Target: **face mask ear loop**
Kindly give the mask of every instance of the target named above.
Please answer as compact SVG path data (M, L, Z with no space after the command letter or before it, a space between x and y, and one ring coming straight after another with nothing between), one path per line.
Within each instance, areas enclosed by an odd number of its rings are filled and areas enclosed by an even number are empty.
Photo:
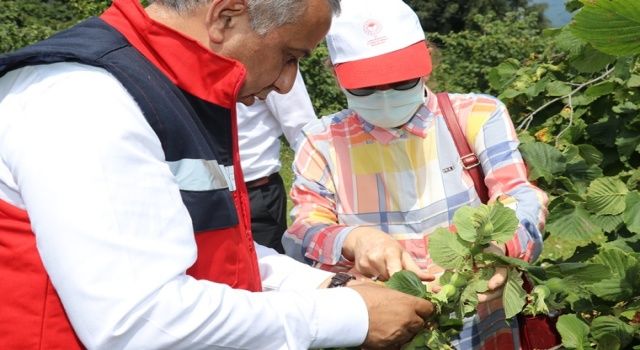
M426 79L422 79L423 88L424 92L424 103L426 104L428 100L429 102L430 96L430 91L428 88Z

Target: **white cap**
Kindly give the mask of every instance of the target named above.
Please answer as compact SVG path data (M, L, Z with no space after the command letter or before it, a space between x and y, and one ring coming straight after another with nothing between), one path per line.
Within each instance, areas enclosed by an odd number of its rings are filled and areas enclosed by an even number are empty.
M383 84L411 79L427 75L431 72L431 60L425 40L425 35L415 12L401 0L341 0L341 14L333 20L327 39L330 58L335 68L341 86L345 88L356 88Z

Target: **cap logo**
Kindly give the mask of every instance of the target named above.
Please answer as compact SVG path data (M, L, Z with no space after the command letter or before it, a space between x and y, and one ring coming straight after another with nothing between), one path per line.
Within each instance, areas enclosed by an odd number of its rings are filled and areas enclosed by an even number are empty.
M364 22L363 29L365 33L366 34L370 36L376 37L378 33L382 30L382 26L378 21L371 19L370 19Z
M370 20L366 20L363 26L363 30L366 35L372 37L372 40L367 41L367 45L372 46L380 45L387 41L387 36L379 37L378 34L383 30L383 26L379 21L372 19L368 19Z

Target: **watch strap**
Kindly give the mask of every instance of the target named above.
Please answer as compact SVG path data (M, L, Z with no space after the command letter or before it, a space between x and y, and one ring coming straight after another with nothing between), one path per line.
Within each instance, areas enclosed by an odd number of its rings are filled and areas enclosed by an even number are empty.
M332 277L329 285L328 288L343 287L351 280L356 280L355 276L352 275L348 273L342 272L338 272Z

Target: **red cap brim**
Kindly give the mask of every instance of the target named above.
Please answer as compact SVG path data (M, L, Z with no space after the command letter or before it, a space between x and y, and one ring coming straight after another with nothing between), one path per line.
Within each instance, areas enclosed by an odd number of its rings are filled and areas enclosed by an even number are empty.
M341 63L334 67L338 80L341 86L346 89L353 89L381 85L426 76L430 74L432 69L431 57L425 41L420 42L399 50L375 57Z

